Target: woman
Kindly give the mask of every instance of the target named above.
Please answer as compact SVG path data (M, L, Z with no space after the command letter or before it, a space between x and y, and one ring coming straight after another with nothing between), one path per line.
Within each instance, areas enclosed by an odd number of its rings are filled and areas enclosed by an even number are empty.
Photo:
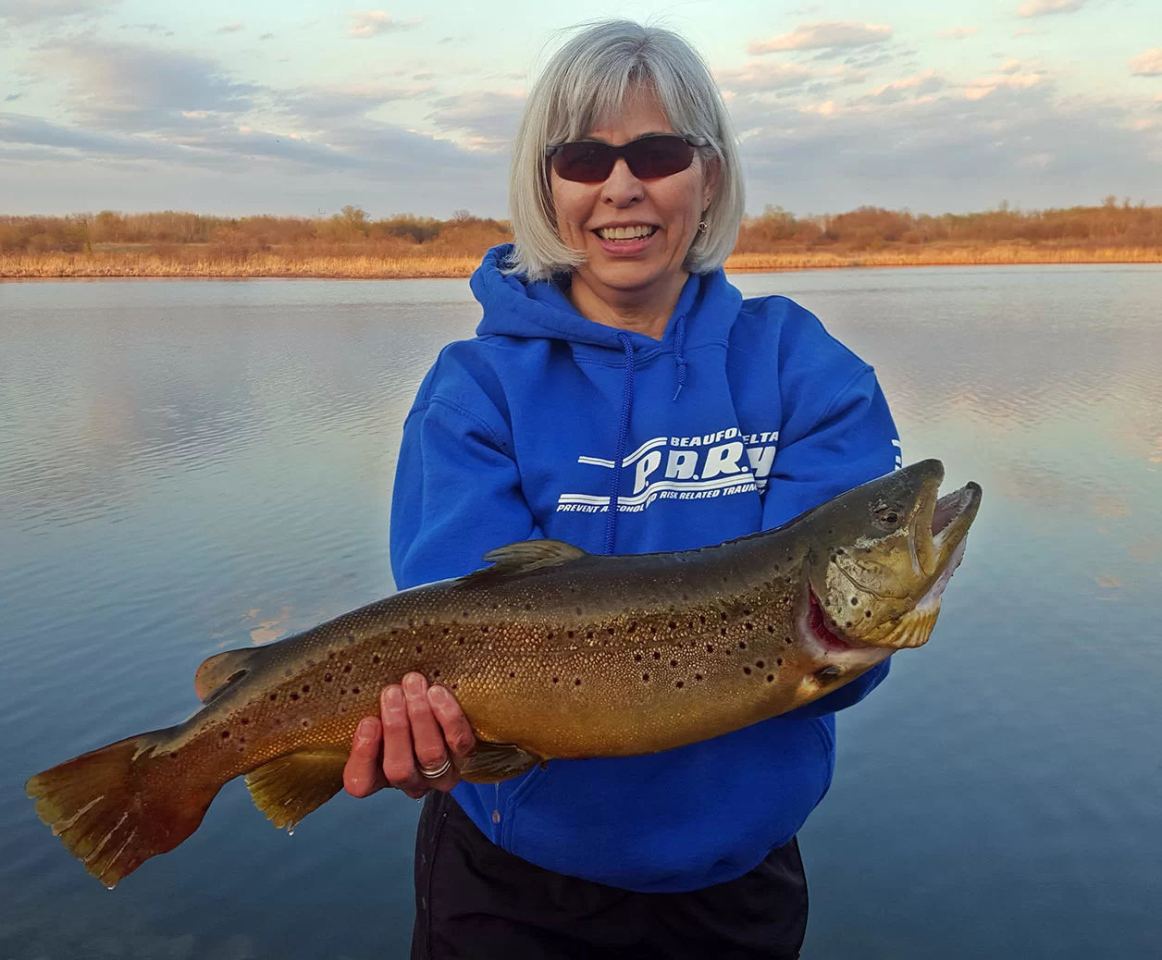
M674 33L611 21L580 32L553 58L531 93L514 152L510 197L516 245L491 249L470 283L485 312L475 339L447 346L426 378L404 428L392 514L392 564L400 588L467 573L495 546L530 538L553 537L597 553L633 553L694 548L776 526L842 491L893 469L898 448L894 426L871 368L826 334L817 319L784 297L743 300L720 268L734 244L744 205L739 163L726 109L703 61ZM806 924L806 885L794 835L829 787L834 757L834 711L861 699L886 674L886 664L808 707L711 741L651 756L554 762L496 786L458 783L455 764L474 749L472 731L450 692L414 674L383 693L381 718L365 718L356 735L344 782L360 797L391 784L418 798L430 790L417 841L416 957L797 956Z

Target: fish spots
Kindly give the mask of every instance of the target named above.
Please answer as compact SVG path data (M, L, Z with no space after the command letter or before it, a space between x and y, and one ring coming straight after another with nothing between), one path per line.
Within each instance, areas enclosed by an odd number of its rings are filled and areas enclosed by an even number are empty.
M675 658L670 660L670 665L672 668L676 668L678 666L678 662Z
M310 718L304 718L300 721L300 725L302 729L309 729L311 725Z
M765 664L764 660L755 660L755 666L760 669L765 669Z
M508 675L509 679L515 679L516 675L515 671L509 670Z
M773 624L768 624L766 628L769 634L773 634L777 631Z
M850 598L850 602L853 607L858 607L859 603L859 598L854 596Z
M707 653L714 653L715 649L714 645L710 643L707 643L705 648Z
M752 674L752 670L750 666L744 666L742 669L743 673L748 676Z
M334 678L332 673L328 672L323 675L324 682L328 683L332 682Z
M766 677L766 683L770 683L774 682L775 678L776 677L772 674L768 674Z
M311 688L309 684L304 684L301 688L301 692L305 694L310 692Z
M231 732L228 730L222 730L220 736L222 740L228 740L231 736Z
M272 702L276 702L278 699L278 693L270 693L268 699Z
M343 666L342 671L345 674L350 674L352 670L352 664L349 662Z
M776 665L780 667L783 666L784 660L783 662L783 658L780 657L776 659Z
M575 678L574 681L574 686L579 688L582 684L582 679L580 678Z
M292 691L289 695L289 699L292 701L298 701L300 698L300 694L296 691Z
M555 676L551 677L551 682L555 685L559 683L559 677Z
M656 661L661 659L661 655L660 651L655 650L652 654L653 659Z
M372 659L372 663L377 665L381 663L382 659L381 655L377 654L373 654ZM416 652L423 652L420 650Z
M650 679L650 673L646 672L642 674L642 678L643 682L648 683Z
M702 674L700 673L695 673L694 676L694 680L697 681L701 681L704 679Z
M423 653L423 648L422 644L417 644L415 647L415 651L418 655Z
M642 653L634 653L634 661L638 663L642 661Z
M675 683L675 687L678 689L684 688L684 681L678 679Z
M738 641L738 647L741 651L747 649L747 645L746 641Z

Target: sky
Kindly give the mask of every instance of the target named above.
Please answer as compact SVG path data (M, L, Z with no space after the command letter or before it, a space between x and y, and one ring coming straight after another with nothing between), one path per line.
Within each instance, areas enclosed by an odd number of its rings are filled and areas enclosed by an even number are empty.
M0 0L0 215L177 209L225 215L327 215L351 203L377 218L394 214L506 216L509 149L528 88L549 55L581 21L620 16L667 27L685 36L705 57L726 98L740 138L749 213L777 205L798 215L845 211L864 204L932 213L993 209L1002 204L1024 210L1098 203L1108 195L1162 205L1162 5L1159 0L843 0L827 3L730 0L569 4L530 0L485 3L438 0L377 7L318 0Z

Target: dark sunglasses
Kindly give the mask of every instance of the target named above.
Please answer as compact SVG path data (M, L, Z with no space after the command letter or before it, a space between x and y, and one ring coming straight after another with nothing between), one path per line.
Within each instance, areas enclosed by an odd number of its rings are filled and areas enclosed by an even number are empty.
M629 142L621 146L614 146L598 141L585 140L549 146L545 152L551 159L553 170L563 179L576 182L591 183L602 182L608 178L619 158L624 158L630 170L637 179L648 180L670 176L689 168L693 161L696 147L705 146L707 141L696 138L673 135L650 135Z

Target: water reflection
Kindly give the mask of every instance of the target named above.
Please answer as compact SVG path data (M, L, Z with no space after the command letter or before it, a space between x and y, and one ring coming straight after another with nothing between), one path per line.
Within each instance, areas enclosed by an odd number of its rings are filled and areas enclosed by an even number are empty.
M108 895L89 879L35 819L19 785L28 774L85 748L181 719L193 709L192 671L205 655L295 632L388 592L386 517L400 425L420 378L443 342L470 334L479 314L462 283L133 283L0 285L0 582L6 632L0 655L0 865L0 956L11 957L361 957L402 955L409 937L412 804L399 795L362 803L338 798L307 820L292 840L268 828L237 782L226 787L195 837ZM906 458L942 457L951 482L978 479L987 497L932 644L897 663L887 686L841 720L841 760L832 792L803 835L814 893L808 955L877 957L1144 956L1156 947L1154 905L1162 896L1150 839L1162 835L1162 772L1148 747L1162 736L1156 703L1161 678L1153 602L1162 578L1162 331L1153 317L1162 287L1158 268L1026 268L831 272L736 277L747 294L787 292L820 314L832 331L877 367L901 428Z

